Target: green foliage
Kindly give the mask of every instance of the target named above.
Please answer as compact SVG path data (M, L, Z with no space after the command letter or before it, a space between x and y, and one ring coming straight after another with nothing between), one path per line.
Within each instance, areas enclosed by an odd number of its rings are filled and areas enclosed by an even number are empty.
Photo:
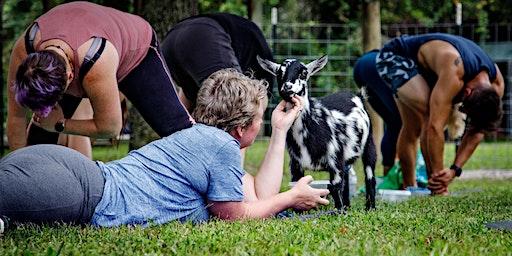
M199 3L199 9L200 13L208 13L225 12L235 14L240 16L247 17L247 9L245 5L245 1L241 0L228 0L224 1L206 0L200 0Z
M10 54L15 41L35 18L42 14L42 6L41 1L32 2L27 0L20 1L16 0L6 0L3 6L3 16L2 14L3 29L1 34L4 48L2 48L4 73L4 78L7 79L7 66L8 68Z
M489 19L488 12L487 12L480 8L478 8L478 24L477 31L480 35L481 41L485 41L485 39L487 39L489 35L489 31L488 31L487 27L489 24Z
M453 5L452 1L420 1L406 0L400 1L395 0L391 1L380 1L381 5L381 15L382 23L387 24L399 23L410 24L419 23L425 25L431 25L435 23L449 22L453 22L454 17L453 8L452 10Z

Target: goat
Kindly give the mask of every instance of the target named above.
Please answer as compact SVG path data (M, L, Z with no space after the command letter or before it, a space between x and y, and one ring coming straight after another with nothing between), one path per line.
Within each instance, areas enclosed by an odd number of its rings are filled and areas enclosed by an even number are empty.
M358 157L362 156L365 173L366 199L366 210L375 208L375 190L376 184L375 175L376 152L371 133L371 126L369 117L365 109L361 98L349 92L340 92L318 99L308 97L308 79L327 64L327 55L315 60L308 64L304 64L296 59L287 59L280 65L271 61L262 59L257 55L258 63L266 70L276 76L280 96L289 103L294 94L302 98L303 109L288 131L286 141L287 147L290 157L290 168L293 182L304 176L304 168L315 170L327 170L330 175L330 183L328 187L338 210L346 210L350 205L348 181L348 170Z

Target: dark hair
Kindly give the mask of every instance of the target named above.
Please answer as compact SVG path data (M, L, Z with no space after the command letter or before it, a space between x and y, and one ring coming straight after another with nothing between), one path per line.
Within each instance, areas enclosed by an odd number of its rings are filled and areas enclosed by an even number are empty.
M480 88L473 89L470 95L465 98L463 102L463 106L461 107L461 111L466 113L469 120L469 125L471 129L491 131L495 131L498 127L503 114L501 100L494 88L490 87Z
M15 98L19 104L32 110L43 116L47 116L57 102L63 95L67 81L66 66L64 58L57 54L51 51L45 50L29 54L19 67L16 74L16 79L14 84Z

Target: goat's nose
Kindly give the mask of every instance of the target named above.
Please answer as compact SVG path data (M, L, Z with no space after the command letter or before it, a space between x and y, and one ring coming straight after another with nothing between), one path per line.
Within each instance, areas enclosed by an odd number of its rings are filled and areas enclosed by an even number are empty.
M289 82L286 82L284 85L284 89L286 90L290 90L291 89L293 84Z

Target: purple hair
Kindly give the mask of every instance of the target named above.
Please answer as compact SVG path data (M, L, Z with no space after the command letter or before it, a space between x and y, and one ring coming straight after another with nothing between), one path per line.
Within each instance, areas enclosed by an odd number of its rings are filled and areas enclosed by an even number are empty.
M42 116L46 117L58 101L62 98L67 81L66 66L64 58L51 51L45 50L29 54L19 67L16 74L16 79L14 85L15 98L18 104L28 108Z

